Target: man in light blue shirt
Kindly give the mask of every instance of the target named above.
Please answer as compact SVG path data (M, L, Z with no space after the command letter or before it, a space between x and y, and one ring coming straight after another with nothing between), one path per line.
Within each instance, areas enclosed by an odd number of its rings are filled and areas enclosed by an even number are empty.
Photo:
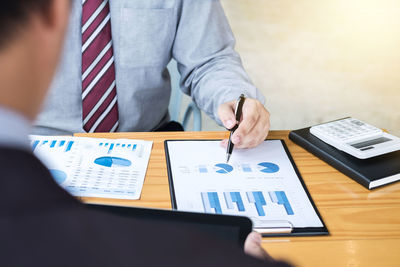
M239 56L234 50L235 41L219 0L115 0L108 1L110 9L119 119L118 131L152 131L164 126L169 122L168 106L171 92L170 79L166 66L173 57L178 63L178 68L181 75L181 90L190 96L197 105L212 118L229 129L235 125L234 109L236 100L242 92L247 96L243 109L243 121L232 138L235 147L254 147L264 140L269 130L269 112L263 107L264 98L251 82L243 67ZM35 124L34 134L70 134L76 132L83 132L82 117L82 0L74 0L62 61L43 110Z
M236 243L213 236L190 223L184 224L167 220L129 217L93 209L79 202L65 191L54 181L49 172L30 150L28 136L30 124L37 114L53 75L61 49L63 37L68 21L69 1L59 0L8 0L2 2L0 13L0 196L0 233L4 241L1 246L1 266L161 266L224 266L276 266L287 267L286 263L274 261L261 247L261 235L253 232L249 234L244 245L244 251Z

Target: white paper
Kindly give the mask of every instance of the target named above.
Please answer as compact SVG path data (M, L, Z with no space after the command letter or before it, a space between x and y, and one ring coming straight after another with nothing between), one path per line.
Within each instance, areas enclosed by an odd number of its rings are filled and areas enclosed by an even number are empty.
M253 221L254 227L262 228L267 227L272 222L285 221L296 227L323 227L322 223L315 211L285 151L280 140L267 140L257 147L252 149L234 149L229 164L226 164L226 149L220 146L220 141L168 141L168 148L177 206L179 210L247 216Z
M139 199L140 197L149 160L152 146L152 142L150 141L123 139L107 139L76 137L34 136L30 136L31 143L33 152L46 166L52 174L56 182L72 195L82 197L93 197L127 199Z

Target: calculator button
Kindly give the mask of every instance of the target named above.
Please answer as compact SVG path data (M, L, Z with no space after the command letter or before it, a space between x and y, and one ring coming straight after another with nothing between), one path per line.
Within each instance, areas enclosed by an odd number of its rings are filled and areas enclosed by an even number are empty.
M361 126L366 125L360 121L359 121L354 120L350 122L358 126Z

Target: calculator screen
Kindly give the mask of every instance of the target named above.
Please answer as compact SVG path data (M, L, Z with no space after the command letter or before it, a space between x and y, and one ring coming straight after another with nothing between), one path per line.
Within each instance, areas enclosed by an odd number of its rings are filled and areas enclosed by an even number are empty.
M371 140L360 142L361 143L349 144L355 148L363 150L361 149L374 145L383 143L389 141L393 140L385 137L381 137L379 138L378 138Z

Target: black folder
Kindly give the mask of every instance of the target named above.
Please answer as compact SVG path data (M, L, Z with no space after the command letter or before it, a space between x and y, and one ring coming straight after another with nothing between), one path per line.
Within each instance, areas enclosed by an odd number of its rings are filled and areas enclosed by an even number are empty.
M319 139L310 133L310 127L289 132L289 137L292 141L304 148L319 158L362 185L368 189L376 188L388 184L393 183L400 180L400 151L390 153L367 159L359 159L342 151L341 151Z
M243 248L245 240L250 232L252 231L252 222L247 217L234 216L230 216L198 213L190 212L175 211L146 208L109 206L103 205L88 204L86 208L97 210L102 212L114 214L122 217L131 218L136 220L161 221L174 223L178 227L191 227L206 234L214 236L231 242Z

